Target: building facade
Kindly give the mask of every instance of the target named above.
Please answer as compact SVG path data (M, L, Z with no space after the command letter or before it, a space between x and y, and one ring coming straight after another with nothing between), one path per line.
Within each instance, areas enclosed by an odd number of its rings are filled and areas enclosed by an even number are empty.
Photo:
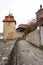
M36 17L38 27L39 26L43 26L43 10L42 5L40 5L40 9L36 12Z

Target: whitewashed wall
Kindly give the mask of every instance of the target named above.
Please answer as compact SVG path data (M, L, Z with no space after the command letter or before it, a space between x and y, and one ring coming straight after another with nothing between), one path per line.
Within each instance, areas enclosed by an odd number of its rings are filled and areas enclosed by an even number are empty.
M40 27L37 27L38 28L30 33L26 36L26 39L28 41L39 47L41 45L41 43L43 43L43 36L42 36L43 35L42 33L43 33L43 31L39 30L42 29ZM40 31L41 31L41 34ZM42 34L42 35L41 35ZM42 39L41 39L42 38ZM42 42L41 41L42 41Z

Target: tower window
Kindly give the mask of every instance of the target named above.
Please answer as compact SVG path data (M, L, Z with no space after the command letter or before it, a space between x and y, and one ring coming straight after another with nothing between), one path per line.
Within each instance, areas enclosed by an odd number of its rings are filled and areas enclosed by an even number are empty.
M8 21L10 21L10 17L9 16Z
M8 24L10 24L10 21L8 21Z
M11 34L9 33L8 33L9 35Z

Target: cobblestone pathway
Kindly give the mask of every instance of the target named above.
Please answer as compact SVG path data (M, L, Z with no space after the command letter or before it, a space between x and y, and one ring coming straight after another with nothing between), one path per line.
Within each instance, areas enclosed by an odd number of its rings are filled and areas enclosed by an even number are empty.
M4 43L1 42L0 45L1 43L0 50L0 65L43 65L43 50L40 49L27 42L26 40L18 40L15 44L15 40L14 40ZM10 58L7 64L4 64L4 60L6 59L10 52L11 52L10 57Z
M17 57L16 62L17 60L17 65L43 65L43 50L40 49L35 47L31 44L24 40L20 40L20 42L19 40L16 47L17 51L16 50L17 54Z

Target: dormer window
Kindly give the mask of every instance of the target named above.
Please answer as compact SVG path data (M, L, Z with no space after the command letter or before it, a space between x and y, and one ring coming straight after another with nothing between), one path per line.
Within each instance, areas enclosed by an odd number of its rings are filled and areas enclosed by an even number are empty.
M8 21L10 21L10 17L9 16Z
M10 24L10 21L7 23Z
M8 19L8 23L10 23L10 16Z

